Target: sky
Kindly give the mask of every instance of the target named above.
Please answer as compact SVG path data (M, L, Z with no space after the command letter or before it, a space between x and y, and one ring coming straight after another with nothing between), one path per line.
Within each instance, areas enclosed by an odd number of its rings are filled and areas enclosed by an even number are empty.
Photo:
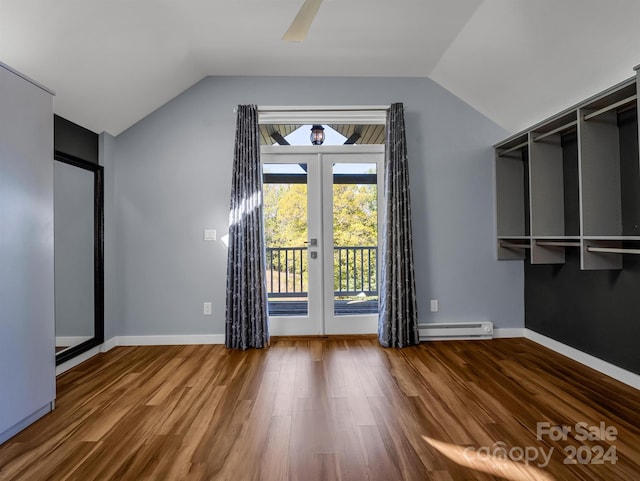
M284 138L292 145L301 146L311 146L310 136L311 132L311 125L303 125ZM367 173L375 170L375 164L337 164L334 173ZM268 164L265 167L265 172L278 173L304 173L303 169L297 164ZM325 140L323 145L343 145L347 138L325 124Z

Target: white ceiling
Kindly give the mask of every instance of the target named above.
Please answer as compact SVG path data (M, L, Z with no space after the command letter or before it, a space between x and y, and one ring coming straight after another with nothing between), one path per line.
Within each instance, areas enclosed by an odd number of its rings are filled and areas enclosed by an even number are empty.
M94 131L116 135L207 75L428 76L510 131L518 130L633 75L632 67L640 62L640 2L633 0L325 0L304 44L287 43L280 40L304 0L0 0L0 60L56 91L55 112Z

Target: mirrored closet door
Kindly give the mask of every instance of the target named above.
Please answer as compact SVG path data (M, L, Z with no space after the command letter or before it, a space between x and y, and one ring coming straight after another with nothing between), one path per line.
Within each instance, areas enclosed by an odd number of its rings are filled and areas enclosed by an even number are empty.
M54 246L56 363L60 364L104 342L103 235L103 168L90 162L57 153L54 164Z

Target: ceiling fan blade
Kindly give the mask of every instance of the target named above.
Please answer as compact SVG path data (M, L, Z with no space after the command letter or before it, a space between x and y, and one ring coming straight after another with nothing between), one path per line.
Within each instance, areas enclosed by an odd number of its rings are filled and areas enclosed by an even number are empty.
M312 23L320 7L322 0L305 0L305 1L287 31L282 38L282 40L292 42L300 42L304 41L308 33Z

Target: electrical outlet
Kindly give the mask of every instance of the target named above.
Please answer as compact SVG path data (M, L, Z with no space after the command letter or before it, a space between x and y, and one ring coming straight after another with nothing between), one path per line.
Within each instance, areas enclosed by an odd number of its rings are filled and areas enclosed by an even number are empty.
M439 310L439 303L437 299L431 299L430 302L430 311L433 312L438 312Z
M204 232L204 240L207 241L215 241L217 237L217 234L215 229L205 229Z
M203 306L203 314L206 315L212 315L212 303L210 302L205 302Z

